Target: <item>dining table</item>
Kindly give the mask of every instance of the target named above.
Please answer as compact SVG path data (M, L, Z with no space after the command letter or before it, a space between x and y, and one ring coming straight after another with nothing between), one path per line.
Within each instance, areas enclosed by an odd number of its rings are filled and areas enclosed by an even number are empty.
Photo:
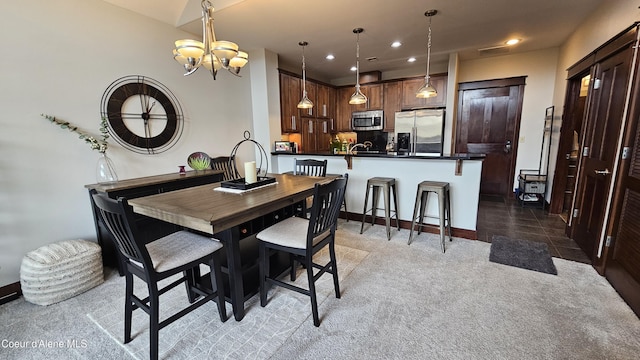
M264 178L271 178L271 183L245 190L227 186L222 182L192 187L179 190L131 199L129 203L136 213L167 222L198 232L206 234L222 243L224 255L222 261L223 272L229 275L225 278L226 300L231 303L234 316L237 321L242 320L245 314L244 303L259 291L258 251L258 241L255 235L260 231L290 216L304 216L303 204L306 198L313 195L315 184L333 181L333 177L318 177L287 174L267 174ZM274 271L284 271L288 260L282 257L281 263L286 265L274 267ZM211 282L200 280L203 285Z

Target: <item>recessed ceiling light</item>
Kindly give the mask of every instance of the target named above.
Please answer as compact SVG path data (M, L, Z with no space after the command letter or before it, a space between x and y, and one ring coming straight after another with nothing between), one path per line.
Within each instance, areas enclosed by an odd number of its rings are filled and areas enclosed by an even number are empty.
M349 69L352 71L356 71L356 66L353 66Z
M506 40L505 44L510 46L513 45L514 45L520 42L522 40L518 39L511 39L507 41Z
M326 57L327 60L331 60L335 59L334 55L332 54L328 54Z
M402 43L398 41L394 41L391 45L391 47L396 48L401 46L402 44Z
M411 62L415 62L416 60L416 58L415 57L411 57L406 61Z

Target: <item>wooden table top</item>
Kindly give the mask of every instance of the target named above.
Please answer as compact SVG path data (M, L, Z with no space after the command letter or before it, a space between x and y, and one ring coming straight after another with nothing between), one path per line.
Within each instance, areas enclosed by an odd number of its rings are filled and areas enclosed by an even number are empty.
M207 233L212 234L225 230L286 206L303 200L313 194L313 190L316 183L333 181L333 177L322 178L318 177L298 176L287 174L269 174L268 176L276 178L276 184L238 194L213 190L220 187L221 183L210 184L143 197L129 200L129 204L133 207L134 212L182 226Z
M186 179L208 175L219 174L225 173L221 170L205 169L207 170L194 171L188 171L184 174L174 173L142 177L131 179L120 180L116 182L101 184L91 184L85 185L85 188L90 189L95 189L98 191L107 193L114 191L118 191L145 186L152 186L152 185L168 183L179 181Z

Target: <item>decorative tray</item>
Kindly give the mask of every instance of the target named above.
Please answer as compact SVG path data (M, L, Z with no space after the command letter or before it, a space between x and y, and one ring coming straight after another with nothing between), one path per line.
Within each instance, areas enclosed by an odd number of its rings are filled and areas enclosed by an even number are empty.
M245 178L241 178L222 182L220 187L227 188L243 190L246 190L266 185L276 182L276 178L272 177L257 177L257 181L251 184L245 182Z

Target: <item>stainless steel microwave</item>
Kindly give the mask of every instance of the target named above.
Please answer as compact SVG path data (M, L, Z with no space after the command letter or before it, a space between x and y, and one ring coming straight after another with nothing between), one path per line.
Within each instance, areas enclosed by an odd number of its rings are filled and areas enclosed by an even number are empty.
M355 131L380 130L383 130L384 124L384 114L383 110L371 110L369 111L363 111L353 112L351 122L352 130Z

